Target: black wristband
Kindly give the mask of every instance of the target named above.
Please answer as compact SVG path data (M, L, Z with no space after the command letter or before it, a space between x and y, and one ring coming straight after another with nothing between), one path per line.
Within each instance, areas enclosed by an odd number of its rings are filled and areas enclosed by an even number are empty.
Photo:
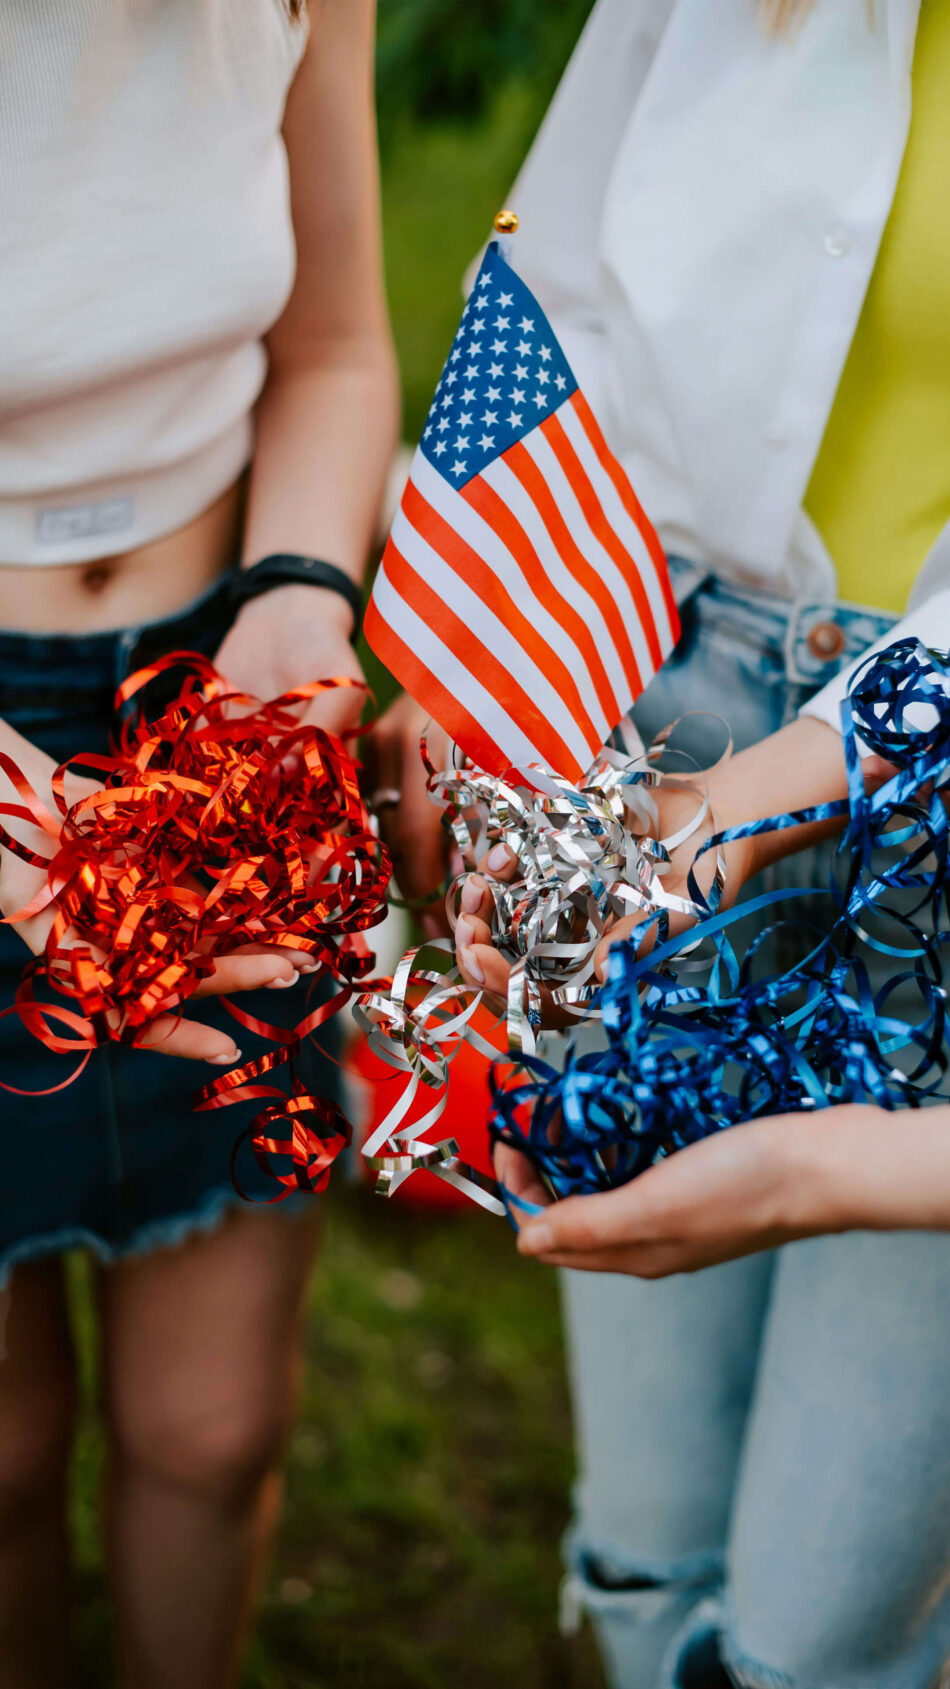
M235 610L250 599L283 584L306 584L335 591L347 601L353 613L354 623L350 638L354 644L359 636L362 610L362 593L358 585L341 569L324 561L293 554L274 554L266 557L246 568L236 571L231 578L231 599Z

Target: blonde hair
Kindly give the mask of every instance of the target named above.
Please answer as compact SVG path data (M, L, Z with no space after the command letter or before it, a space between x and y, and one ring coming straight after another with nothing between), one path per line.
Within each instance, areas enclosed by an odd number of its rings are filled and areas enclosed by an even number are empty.
M801 21L813 4L813 0L759 0L760 12L770 32L781 33L797 22Z
M792 28L801 24L814 4L814 0L758 0L759 13L766 29L771 34L788 33ZM876 0L865 0L868 27L873 29L875 25L875 10Z

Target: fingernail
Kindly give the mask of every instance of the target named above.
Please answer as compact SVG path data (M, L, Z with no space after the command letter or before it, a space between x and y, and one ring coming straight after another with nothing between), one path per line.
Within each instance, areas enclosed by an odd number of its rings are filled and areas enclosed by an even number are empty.
M554 1241L550 1225L544 1221L539 1221L523 1228L519 1233L517 1243L519 1251L526 1254L548 1253L553 1247Z
M307 974L309 975L318 972L320 964L316 962L308 962L310 963L301 964L299 970L300 974Z
M457 950L471 945L475 937L475 930L472 922L463 916L458 919L455 930L455 941Z
M460 900L462 909L470 913L477 913L482 901L484 890L484 886L471 875L462 885Z
M510 858L510 853L506 844L498 843L489 853L487 857L487 868L497 871L507 866Z
M232 1053L222 1053L214 1056L208 1059L211 1064L224 1066L228 1065L232 1065L240 1059L242 1052L238 1049L234 1049Z
M483 984L485 978L483 970L471 950L463 947L458 953L460 962L465 972L479 984Z
M267 982L269 988L277 989L288 988L296 984L299 978L298 970L294 970L293 975L289 978L281 976L276 977Z

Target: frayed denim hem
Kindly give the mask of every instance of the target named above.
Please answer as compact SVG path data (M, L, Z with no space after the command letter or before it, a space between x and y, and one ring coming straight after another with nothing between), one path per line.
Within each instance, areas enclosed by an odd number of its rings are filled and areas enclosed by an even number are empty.
M719 1639L722 1663L737 1689L808 1689L803 1685L799 1684L789 1675L755 1660L737 1647L725 1628L721 1628Z
M246 1200L231 1186L213 1191L203 1204L188 1212L153 1221L140 1227L120 1244L110 1242L98 1233L82 1227L66 1227L26 1238L5 1251L0 1261L0 1293L7 1289L14 1269L19 1265L53 1255L89 1250L104 1265L179 1247L194 1236L211 1233L221 1225L229 1213L235 1210L272 1212L275 1206L289 1217L302 1212L314 1200L305 1193L290 1197L278 1205L257 1204Z
M614 1659L614 1668L630 1646L638 1653L657 1644L647 1643L647 1636L679 1624L681 1614L721 1586L723 1574L722 1554L716 1549L675 1558L635 1558L628 1549L606 1539L593 1541L575 1527L568 1533L564 1544L566 1572L560 1588L559 1627L563 1636L577 1633L586 1615L594 1625L602 1646ZM625 1682L624 1672L615 1669L607 1675L614 1683ZM642 1633L642 1642L633 1643L633 1632Z

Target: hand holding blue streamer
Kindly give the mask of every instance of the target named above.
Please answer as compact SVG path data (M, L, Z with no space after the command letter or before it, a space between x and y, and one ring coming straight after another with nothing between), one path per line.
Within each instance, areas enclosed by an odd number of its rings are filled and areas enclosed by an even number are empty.
M705 898L693 868L689 896L707 912L699 923L644 955L645 921L634 940L611 948L608 979L599 997L608 1046L594 1053L570 1052L562 1072L533 1055L521 1058L515 1078L493 1071L492 1137L527 1155L552 1197L606 1190L627 1182L661 1157L741 1121L849 1102L869 1102L891 1110L947 1097L948 1063L943 955L948 942L947 865L950 789L950 672L946 659L907 639L872 657L856 672L841 711L849 798L732 828L708 840L695 858L737 839L846 816L827 888L798 888L759 895L721 913L718 886ZM770 941L784 929L807 935L805 955L779 973L760 972ZM865 791L859 743L896 769L873 794ZM795 917L794 899L817 897L827 900L827 920L813 931ZM769 909L774 917L739 953L735 928ZM896 966L883 985L872 992L867 962L875 955L892 958ZM701 936L707 960L702 981L695 984L695 945ZM508 1192L509 1212L537 1212L536 1206ZM677 979L676 963L690 949L689 984ZM913 1019L893 1011L910 993Z

